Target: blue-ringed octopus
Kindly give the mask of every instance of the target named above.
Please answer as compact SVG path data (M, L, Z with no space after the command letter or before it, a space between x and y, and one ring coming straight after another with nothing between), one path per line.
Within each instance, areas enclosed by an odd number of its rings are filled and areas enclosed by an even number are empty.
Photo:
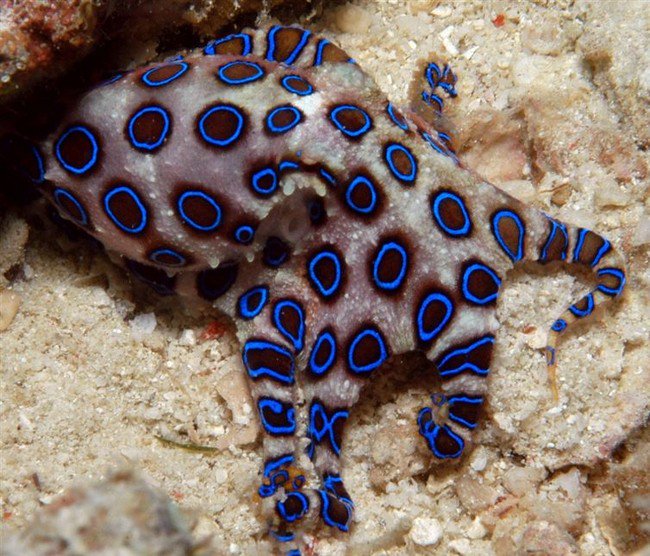
M287 554L299 554L302 530L319 521L334 531L349 531L355 506L341 479L341 454L345 424L364 387L391 358L414 350L423 353L430 366L431 400L413 419L434 460L457 460L467 452L488 395L488 378L498 323L495 314L500 287L509 268L524 262L562 262L590 268L598 285L559 316L549 330L546 355L553 388L557 340L572 323L591 314L597 306L620 295L625 285L624 262L608 240L592 231L567 225L513 198L466 168L456 155L448 133L414 111L396 108L348 54L326 39L298 27L275 26L235 33L210 42L202 50L120 74L83 95L49 139L6 158L23 163L23 170L62 217L101 243L112 258L159 293L202 300L233 319L241 346L242 372L246 373L263 432L264 464L258 493L273 536ZM455 77L447 65L432 63L426 67L422 102L440 112L444 96L455 97ZM298 462L297 380L306 400L308 455L321 482L311 485ZM26 146L19 140L8 140L6 153Z

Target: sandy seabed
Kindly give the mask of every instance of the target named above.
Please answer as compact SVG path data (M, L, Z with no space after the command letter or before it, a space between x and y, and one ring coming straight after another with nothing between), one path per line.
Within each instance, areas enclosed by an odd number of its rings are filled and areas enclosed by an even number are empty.
M302 23L340 44L372 75L397 105L409 103L409 89L423 60L448 59L458 75L459 98L448 106L463 161L509 193L563 220L602 232L625 254L629 273L627 293L588 323L577 326L559 345L560 400L554 404L548 385L543 353L547 329L566 304L588 290L589 280L565 271L529 267L509 274L498 302L500 329L490 382L489 410L471 455L455 467L433 466L414 419L428 393L425 384L384 381L353 411L345 438L344 477L357 505L356 523L348 536L314 539L314 555L355 554L623 554L642 549L650 534L648 478L650 463L646 423L650 393L648 164L650 83L650 17L646 2L531 1L518 3L474 0L461 2L365 0L326 9L322 18ZM72 485L90 485L118 469L135 468L189 514L194 539L205 539L202 550L214 554L261 554L269 552L265 524L254 502L261 464L259 429L246 388L236 343L226 324L187 315L176 302L158 302L131 288L126 277L96 248L54 240L10 209L0 224L0 338L3 537L9 554L35 553L34 532L49 518L61 536L77 534L55 516L34 518L41 506L60 506L59 496ZM184 451L158 442L156 435L218 448L211 454Z

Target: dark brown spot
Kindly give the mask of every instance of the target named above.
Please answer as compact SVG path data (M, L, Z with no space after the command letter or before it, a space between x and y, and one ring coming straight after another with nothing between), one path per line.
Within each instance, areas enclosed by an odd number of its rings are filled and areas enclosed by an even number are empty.
M469 424L470 427L477 423L482 410L482 403L472 403L460 400L454 400L450 405L449 414ZM458 394L459 397L468 397L466 394ZM470 399L481 399L479 398L474 398L469 396Z
M219 43L213 46L214 54L219 55L246 55L246 43L243 37L237 36Z
M501 281L497 274L485 264L475 261L469 261L463 265L461 280L461 287L464 298L471 303L481 305L495 304L497 298Z
M271 59L280 62L292 63L300 52L295 50L300 44L306 32L297 28L286 27L277 29L274 33L269 33L269 43L267 51L267 59ZM272 43L272 36L273 34L274 43ZM273 52L270 51L274 45Z
M78 204L75 203L71 198L66 195L58 195L56 198L58 206L74 221L78 223L83 222L86 216Z
M281 238L274 236L268 238L263 250L263 262L269 267L276 268L284 263L289 259L291 251L290 245Z
M442 378L450 378L460 373L468 370L483 377L488 373L492 357L494 341L493 336L489 335L466 343L456 345L443 353L436 362L436 366Z
M435 440L435 444L437 449L442 455L450 457L458 453L464 447L452 436L451 436L446 427L441 427Z
M223 216L223 210L220 203L215 200L213 196L200 189L193 186L182 186L178 189L182 191L176 200L179 215L183 223L192 229L201 232L210 232L216 229L220 226Z
M308 265L308 278L313 288L320 297L327 300L335 298L342 290L342 286L345 279L345 262L341 255L333 247L329 246L323 248L316 252L309 258Z
M90 130L85 126L72 126L62 135L55 148L58 160L64 164L66 169L78 174L84 173L96 164L96 158L98 153L97 140L97 135Z
M197 289L200 296L210 301L214 301L226 293L232 286L235 282L238 274L238 265L234 262L224 262L215 269L204 270L197 275Z
M197 122L197 126L201 139L212 145L220 147L227 147L231 145L243 135L247 125L247 117L241 109L233 105L227 104L216 104L203 111L199 117Z
M263 397L258 400L258 407L262 422L265 426L266 431L276 436L287 435L293 434L295 427L295 421L292 417L294 412L292 404L283 402L269 398Z
M369 115L362 109L356 106L344 104L338 105L332 107L329 114L331 120L340 131L349 138L354 139L360 139L372 126L372 122Z
M107 192L104 198L105 207L111 219L126 232L137 233L142 232L147 223L147 214L146 209L142 201L133 189L128 185L120 184Z
M322 49L322 55L321 60L322 62L341 63L348 62L350 58L348 54L343 50L339 47L333 44L328 42Z
M185 62L173 62L171 63L167 63L143 72L143 81L148 85L160 85L172 80L179 76L186 71L187 65Z
M411 160L404 151L396 150L392 156L392 160L395 167L399 173L403 175L409 175L412 171L412 164Z
M125 131L127 138L134 147L147 152L152 151L160 147L169 135L171 124L167 111L158 106L148 106L140 109L130 118Z
M289 354L278 350L265 347L260 347L247 350L247 369L255 375L255 371L262 369L269 369L278 374L282 375L288 381L293 381L293 359ZM265 373L261 373L260 377L269 376Z
M293 339L300 339L302 335L301 332L301 326L303 323L302 315L301 314L295 305L284 303L278 313L277 317L280 325ZM295 300L293 303L297 303Z
M431 206L434 220L444 233L453 237L465 237L471 233L471 222L465 202L460 195L451 190L443 189L433 193L431 199Z
M260 67L256 64L241 62L230 63L227 67L222 68L221 73L226 79L237 82L241 81L246 82L261 78L264 74Z
M497 226L498 232L507 248L511 253L516 254L519 249L520 231L515 220L509 217L503 217L498 220Z
M578 232L578 237L583 233L583 241L577 259L581 263L592 266L594 266L610 248L606 240L594 232L580 229ZM576 245L576 249L578 249L579 245Z
M145 283L161 295L172 295L174 292L176 279L175 275L169 276L166 271L153 266L147 265L132 260L126 259L126 267L131 271L136 278Z
M565 229L561 227L558 223L550 219L549 220L549 235L545 242L545 251L539 255L541 260L543 254L544 256L542 262L546 262L562 260L566 259L566 251L568 243L568 237Z

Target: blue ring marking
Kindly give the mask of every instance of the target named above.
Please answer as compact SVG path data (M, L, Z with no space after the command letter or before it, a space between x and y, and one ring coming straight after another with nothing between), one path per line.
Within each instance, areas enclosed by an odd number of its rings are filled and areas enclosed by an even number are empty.
M317 44L316 51L314 59L313 66L319 66L322 64L323 52L324 48L331 42L326 39L321 39Z
M276 436L290 435L294 433L296 429L295 410L291 404L286 405L276 399L268 398L260 398L257 403L261 423L267 433ZM286 419L287 425L276 426L266 420L264 410L270 411L274 414L282 417Z
M333 295L338 289L341 283L342 275L341 263L338 256L332 251L326 250L320 252L311 259L308 266L309 275L312 281L316 286L322 296L329 297ZM326 288L315 273L313 268L323 259L329 259L334 262L336 273L335 279L330 287Z
M454 152L445 144L439 145L433 137L429 133L425 132L421 132L422 137L429 145L432 149L441 154L452 159L457 166L459 163L458 159ZM444 140L440 131L438 134L440 138ZM446 137L450 137L448 135L444 134Z
M217 105L207 110L199 120L198 127L200 133L203 139L210 144L222 147L228 146L238 139L241 135L244 127L244 117L240 110L231 105ZM238 121L237 128L231 137L222 140L220 139L215 139L207 134L204 128L205 120L215 112L219 111L226 111L235 115Z
M485 297L481 298L477 297L469 291L468 286L469 280L472 274L477 271L484 271L490 276L499 290L501 284L501 280L497 274L490 268L488 266L481 263L471 263L466 269L462 278L462 293L466 300L479 305L485 305L496 300L498 296L498 291Z
M309 359L309 370L314 374L318 376L324 375L333 365L336 359L337 353L337 348L336 341L332 333L327 330L323 330L318 336L311 351ZM316 361L318 353L324 342L330 344L330 352L328 358L322 365L318 365Z
M597 289L607 295L616 296L620 295L624 288L626 283L626 278L624 272L619 269L613 268L603 268L597 271L597 276L605 276L609 275L614 276L619 279L619 286L616 288L610 288L602 284L597 285Z
M404 121L400 121L397 117L395 113L395 108L393 104L389 102L386 109L389 116L392 121L396 126L405 131L408 131L408 124Z
M564 331L567 327L567 322L563 319L558 319L551 325L551 330L556 331L554 332L560 333Z
M332 174L328 171L323 168L319 168L319 175L330 185L334 187L338 186L337 185L336 181Z
M126 233L135 234L142 232L147 225L148 217L146 208L136 193L129 186L119 186L108 192L104 197L104 210L115 225ZM139 224L134 228L129 228L121 223L110 208L110 201L114 195L119 193L125 193L129 195L136 204L141 214L141 219Z
M280 301L275 304L273 314L273 322L281 334L289 340L297 352L301 351L304 345L305 323L304 312L301 306L294 301L286 299ZM290 307L298 313L299 319L298 336L293 336L290 331L283 326L281 319L281 310L286 307Z
M272 194L277 190L278 184L278 177L276 171L270 167L266 167L254 173L251 179L251 183L253 190L261 195L268 196ZM260 180L266 176L270 175L272 178L272 182L270 186L266 189L259 184Z
M459 457L462 453L465 445L463 439L452 431L446 424L442 428L433 421L430 408L424 408L419 412L417 421L420 429L419 432L427 441L430 449L438 459L450 459ZM459 450L452 454L445 454L437 450L436 441L442 429L459 445Z
M312 33L306 30L293 27L284 27L276 25L269 30L268 35L268 46L266 60L271 61L277 61L290 66L300 54ZM279 30L283 30L286 29L294 29L303 33L300 40L291 53L285 60L275 60L275 50L276 44L275 35Z
M439 131L438 132L438 136L441 141L449 148L449 144L451 143L451 136L447 133Z
M321 402L314 401L310 408L309 425L308 423L307 435L312 441L309 447L308 454L312 460L316 444L320 444L326 436L335 455L340 456L341 448L337 441L334 425L339 419L347 420L349 416L349 411L345 410L335 410L329 415ZM316 421L317 416L323 423L321 428L317 428Z
M481 397L453 396L447 400L449 405L449 418L453 421L457 423L466 427L471 430L477 427L477 423L475 422L473 423L462 418L458 416L453 413L453 406L455 402L467 403L473 405L481 405L485 400Z
M561 260L566 260L569 240L566 225L553 219L549 218L552 228L547 240L541 252L539 260L542 262L547 262L548 250L555 238L558 229L564 238L564 244L561 255Z
M276 236L272 236L267 239L263 252L263 262L272 268L276 268L282 265L289 257L291 251L289 245ZM271 251L276 246L280 251L275 258L273 257Z
M383 290L394 291L398 289L402 284L405 278L408 268L408 254L402 245L394 241L388 241L382 245L373 263L373 272L372 277L377 287ZM379 271L383 257L390 251L397 251L401 257L402 263L398 276L392 282L384 282L379 277Z
M32 145L31 147L34 157L36 161L38 173L38 177L34 178L34 177L27 175L32 182L36 184L42 184L45 180L45 169L43 157L37 147Z
M611 247L611 243L607 240L601 237L604 243L603 244L591 263L589 264L592 268L596 266L605 255L610 251Z
M166 110L158 106L149 106L139 110L129 121L128 128L129 139L134 147L148 151L152 151L160 147L164 142L167 137L170 127L170 119ZM141 142L136 139L133 130L133 128L138 118L147 113L156 113L162 115L164 122L164 126L159 138L153 143Z
M280 106L273 109L267 116L265 121L267 129L272 133L277 134L281 134L291 130L301 122L302 118L302 113L295 107L289 105L285 106ZM283 126L277 126L273 123L273 119L281 112L292 112L293 120Z
M250 377L254 379L267 376L284 384L294 384L294 372L295 368L294 359L291 353L282 347L273 343L261 340L248 340L244 346L242 354L244 365ZM263 366L257 369L252 369L249 364L248 353L251 350L260 350L262 349L268 349L288 358L291 360L291 367L289 372L289 376L280 373L273 369Z
M570 306L569 309L572 314L578 318L582 318L588 316L593 312L595 305L593 295L592 293L588 293L583 299L587 300L587 309L579 309L575 304Z
M252 53L252 48L251 39L249 35L242 33L238 33L236 34L231 34L225 37L211 41L204 47L203 52L204 55L209 56L216 55L216 51L215 47L221 44L237 38L241 38L243 42L243 50L240 56L246 56Z
M287 160L280 162L281 163L277 166L281 172L297 170L300 168L299 164L293 161Z
M283 533L278 531L274 531L270 530L269 532L271 536L272 536L279 542L289 542L295 539L295 533ZM298 550L296 556L300 556L300 552ZM290 552L286 555L288 556L292 553Z
M97 86L98 87L106 86L116 82L122 78L125 74L123 73L116 73L116 74L100 82Z
M263 478L268 480L268 484L262 483L257 491L262 499L271 496L277 492L278 487L286 483L289 478L288 472L284 469L281 468L286 465L291 465L294 461L294 457L290 454L286 454L277 458L266 461L264 465L263 474Z
M148 258L152 261L158 264L171 267L182 267L187 263L186 258L176 251L168 248L161 248L153 251L149 254ZM169 263L161 262L156 258L162 255L166 255L175 258L177 262L173 263Z
M362 374L374 371L376 369L387 359L388 355L384 339L376 330L368 328L360 332L352 341L348 350L348 364L351 370L357 374ZM378 342L380 354L379 353L379 358L375 361L362 366L357 365L354 361L354 352L359 342L368 336L373 338Z
M330 119L337 129L338 129L346 136L354 138L361 136L369 130L372 124L372 120L366 111L354 105L348 104L341 104L330 111L329 116ZM338 114L343 110L351 110L362 114L364 118L364 125L360 128L356 130L348 130L337 120Z
M345 197L346 198L346 202L350 208L356 212L366 215L372 213L376 208L378 196L374 184L367 178L365 176L359 175L352 180L348 186ZM366 207L355 205L352 199L352 196L356 187L361 185L365 185L369 188L371 195L371 199L370 204Z
M277 503L276 508L282 519L290 523L302 518L309 509L309 500L304 493L293 491L287 494L285 500ZM301 501L302 509L296 514L292 514L290 515L286 513L285 505L289 498L297 498Z
M574 249L573 260L572 262L579 262L581 252L586 234L591 231L586 229L581 228L578 233L578 239L576 245ZM610 250L611 246L610 242L604 238L599 236L603 243L599 250L594 257L594 259L589 263L591 267L595 267L605 254Z
M520 217L513 211L504 209L495 213L492 219L492 230L498 243L509 258L514 262L520 261L523 257L523 248L525 232L525 228ZM503 239L499 231L498 225L502 218L509 218L514 221L518 229L519 233L516 253L512 252Z
M408 148L398 143L392 143L385 148L384 157L393 175L399 180L406 183L412 183L415 179L417 175L417 163L414 156ZM406 155L410 162L411 166L410 172L405 174L400 172L395 165L393 161L393 157L396 151L401 152Z
M547 346L546 345L546 350L547 366L551 366L555 365L556 359L556 351L553 347Z
M266 305L269 297L269 290L267 286L257 286L250 289L240 296L238 303L239 313L241 317L247 320L253 319L260 314ZM260 298L256 305L250 307L250 300L254 295L259 295Z
M255 231L252 226L248 225L240 225L235 231L234 235L237 242L244 245L248 245L253 242Z
M144 73L141 78L142 82L151 87L157 87L165 85L177 79L189 70L189 66L186 62L178 61L176 62L171 62L167 64L158 66L151 69ZM150 81L150 74L163 68L173 66L179 66L179 70L174 74L166 79L161 81Z
M332 495L324 490L317 490L318 493L321 499L321 517L326 525L336 528L343 532L348 532L349 528L347 524L350 519L350 509L346 503L341 500L339 500L346 508L348 511L348 518L345 524L339 522L332 519L329 514L329 508L330 502L328 497Z
M88 215L84 208L81 204L71 193L64 189L60 188L56 188L53 193L54 198L59 208L75 222L80 225L85 226L88 224ZM75 206L81 215L81 218L75 218L65 207L62 202L61 198L65 198Z
M427 295L422 302L419 307L416 320L418 337L423 342L429 342L435 338L444 328L451 318L454 310L452 301L444 294L438 292L434 292ZM432 331L425 331L423 322L424 315L430 304L435 302L440 302L446 307L446 314L440 323Z
M306 96L311 95L314 91L313 86L307 81L303 78L299 76L294 74L284 76L281 80L281 85L288 91L297 95L302 96ZM298 81L308 86L305 90L300 89L296 89L295 86L291 85L291 81L292 82Z
M193 228L200 231L211 231L216 229L220 225L222 217L222 210L219 204L211 197L202 191L196 190L190 190L184 192L179 198L177 202L177 207L184 223L186 223ZM207 226L201 225L190 218L186 213L184 206L187 198L198 197L206 201L215 209L216 215L214 221Z
M348 497L341 495L337 490L335 485L340 484L344 491L346 490L343 484L343 480L341 478L339 474L333 473L328 473L323 476L323 486L325 490L333 495L340 500L347 503L352 509L355 505L354 502Z
M308 212L310 220L315 225L323 223L324 219L327 215L325 211L324 206L322 201L319 197L318 199L312 199L308 205Z
M423 138L435 151L443 155L447 156L447 154L434 140L431 135L427 132L424 132L421 134Z
M460 196L448 191L440 191L435 197L432 202L432 214L437 224L445 233L454 237L463 237L468 235L471 229L471 220L464 202ZM459 228L452 228L446 225L440 214L440 203L445 200L450 200L455 203L459 207L464 218L463 225Z
M584 229L580 229L578 233L578 237L576 245L574 249L573 258L573 262L577 262L579 258L582 249L585 236L589 230Z
M302 554L300 550L298 549L292 549L285 555L288 556L302 556Z
M98 143L95 137L86 127L79 125L68 128L57 141L55 145L55 154L58 161L67 171L77 175L82 175L91 169L96 163L98 159L99 148ZM61 153L61 144L70 134L76 132L82 132L90 142L92 147L92 153L89 161L84 165L80 167L72 166L65 161Z
M260 65L253 62L240 60L236 60L223 65L217 70L218 77L225 83L229 85L241 85L256 81L265 76L265 72ZM253 68L257 70L257 73L251 75L243 78L235 79L229 78L225 73L229 68L238 66L244 66Z
M436 365L439 370L440 377L454 376L468 370L480 376L487 376L489 372L489 369L483 369L468 361L464 361L457 367L445 370L440 370L451 358L469 354L476 349L481 347L487 343L494 345L494 337L490 335L487 335L475 341L467 347L456 349L450 352L439 361Z

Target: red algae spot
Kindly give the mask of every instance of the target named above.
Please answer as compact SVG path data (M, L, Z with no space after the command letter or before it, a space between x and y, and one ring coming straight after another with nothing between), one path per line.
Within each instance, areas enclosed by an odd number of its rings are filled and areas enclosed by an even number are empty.
M223 336L226 331L227 327L222 323L218 321L211 321L205 328L202 332L199 339L202 342L214 339Z
M498 28L503 26L505 23L505 16L503 13L499 13L492 21L493 25Z

